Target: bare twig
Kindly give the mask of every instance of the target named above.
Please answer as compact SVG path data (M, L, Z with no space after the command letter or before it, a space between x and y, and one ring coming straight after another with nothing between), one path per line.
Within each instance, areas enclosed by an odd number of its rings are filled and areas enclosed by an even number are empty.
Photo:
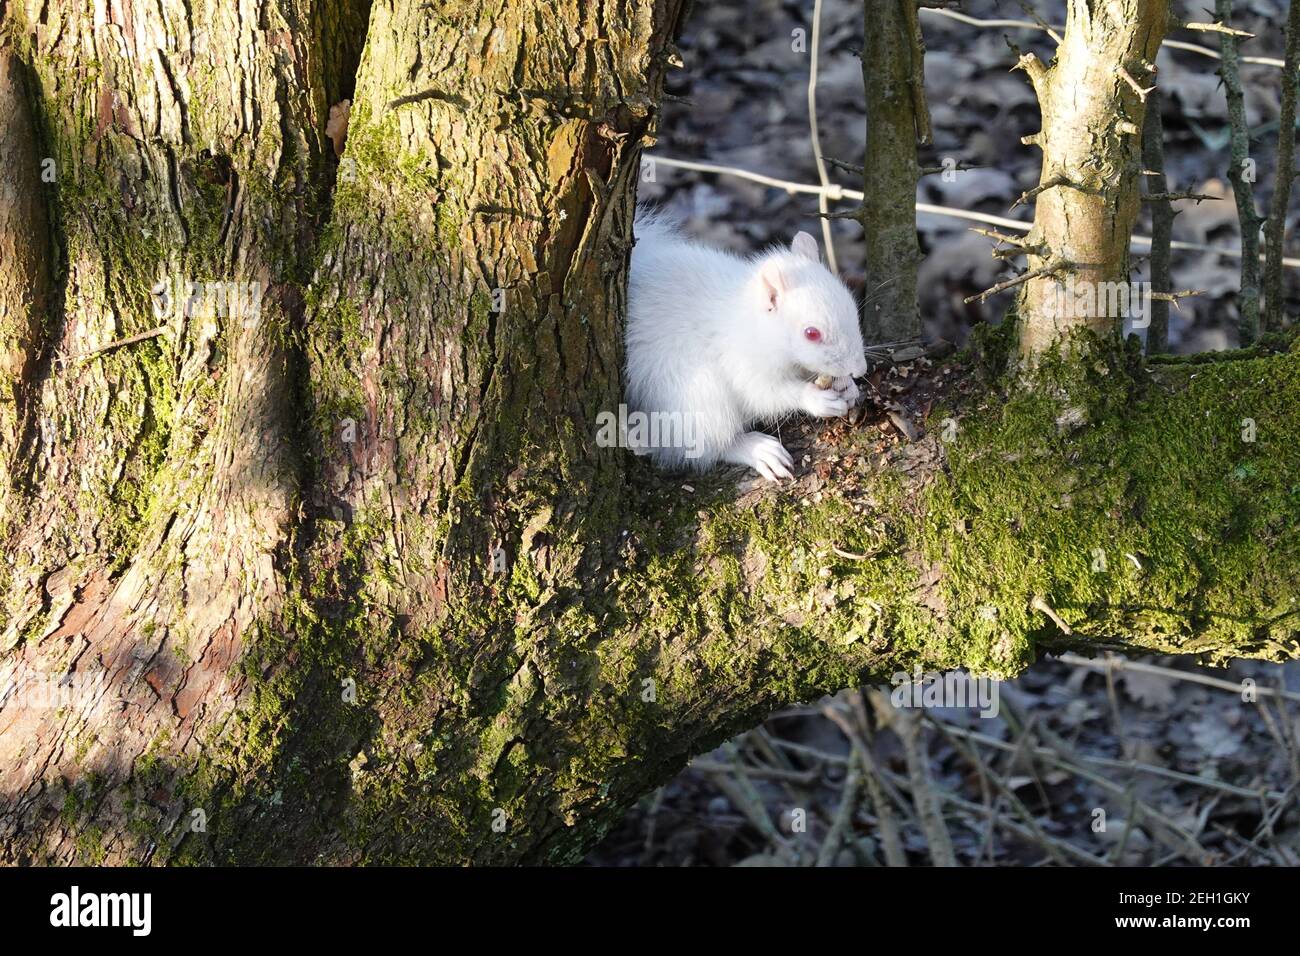
M903 18L909 34L910 73L910 89L912 100L917 142L922 145L929 145L933 139L931 118L925 91L924 78L924 64L925 48L924 39L919 20L918 9L914 0L897 0L903 12Z
M1024 248L1028 247L1026 241L1023 237L1014 236L994 230L975 227L971 227L969 231L991 238L1001 243L1005 243Z
M1041 595L1035 595L1031 601L1031 607L1039 611L1049 618L1064 634L1069 635L1074 634L1071 628L1046 601Z
M1028 75L1036 91L1043 95L1042 85L1048 73L1046 65L1032 52L1021 54L1017 52L1017 61L1012 70L1021 69ZM1021 142L1025 145L1032 145L1038 143L1038 135L1023 137ZM1017 49L1012 45L1013 50Z
M886 721L902 743L913 799L920 825L926 836L933 864L938 867L955 867L957 863L950 835L938 806L926 756L920 742L920 715L907 709L892 707L887 696L877 691L872 691L871 696L877 716Z
M864 171L864 166L851 163L838 159L827 156L822 158L831 165L857 176L861 176Z
M816 90L818 74L822 0L814 0L810 54L810 69L807 92L810 138L819 180L823 190L829 185L829 179L822 153L818 126ZM822 233L828 267L833 274L838 274L837 262L830 223L825 216L828 211L827 196L824 190L819 196L819 211L822 215Z
M1022 10L1032 19L1039 29L1048 34L1058 45L1062 43L1062 38L1060 33L1043 19L1025 0L1019 0L1019 4Z
M1036 840L1058 865L1068 865L1057 846L1049 840L1033 815L1002 776L984 766L977 753L950 733L944 722L927 713L930 722L956 751L963 754L980 775L982 780L989 780L1024 820L1026 825Z
M1040 254L1046 249L1042 244L1030 244L1025 238L1013 236L993 230L972 227L970 231L995 240L1000 243L1004 243L1014 246L1020 254Z
M1269 865L1286 865L1275 852L1259 846L1256 841L1247 841L1237 833L1217 823L1212 828L1229 842L1238 844L1242 849L1230 859L1233 863L1246 853L1253 852L1263 859Z
M1300 727L1292 717L1284 701L1276 704L1278 713L1276 721L1270 714L1266 704L1261 707L1261 714L1274 737L1284 746L1289 758L1293 781L1300 784ZM1277 685L1282 686L1282 680L1278 678Z
M990 250L991 257L1002 259L1009 259L1038 254L1021 247L1000 247L996 246Z
M1223 197L1192 192L1151 192L1142 197L1148 202L1174 202L1186 200L1193 200L1198 204L1204 201L1220 201Z
M1091 866L1109 866L1108 862L1063 840L1041 833L1041 839L1049 842L1063 853L1078 862ZM935 795L940 801L981 816L985 809L979 805L966 800L942 788L935 790ZM994 819L998 826L1032 843L1040 843L1040 836L1029 828L1012 820L999 816ZM903 787L909 786L908 781L899 775L885 770L885 777Z
M1037 278L1055 274L1060 269L1057 264L1049 264L1038 269L1028 271L1014 278L998 284L980 293L965 298L964 302L968 304L986 299L994 295Z
M1161 777L1249 799L1256 799L1263 796L1276 800L1286 796L1281 791L1255 790L1209 777L1198 776L1143 762L1084 754L1076 754L1077 760L1099 767ZM1015 745L981 733L957 727L948 727L949 731L957 736L1001 750L1009 752L1015 750ZM1050 747L1039 746L1030 749L1035 757L1050 761L1061 759Z
M1154 674L1178 680L1201 684L1238 694L1242 693L1242 683L1232 682L1196 672L1188 672L1153 664L1121 658L1112 658L1109 662L1095 660L1070 652L1057 655L1057 659L1072 665L1101 671L1109 667L1143 673ZM1300 693L1258 685L1254 690L1258 697L1270 696L1300 703Z
M946 172L955 171L961 172L984 168L977 164L973 164L963 161L950 165L946 165L919 167L918 173L923 176L941 174Z
M169 330L170 326L162 325L136 335L113 341L76 356L69 357L66 361L70 363L88 360L107 352L126 346L157 337L164 334Z
M698 757L690 765L692 769L709 774L725 774L732 773L754 778L793 782L803 785L809 785L816 781L821 772L816 768L805 771L788 770L775 767L725 764Z
M1134 813L1137 801L1135 784L1130 783L1128 789L1129 796L1124 819L1125 824L1120 839L1107 858L1113 863L1118 862L1122 857L1134 825Z
M824 221L849 219L854 220L859 222L863 222L866 214L866 210L865 206L860 205L848 210L843 210L834 212L820 211L816 214Z
M935 8L923 7L924 11L937 15L968 25L986 29L1022 29L1034 31L1040 31L1044 28L1039 24L1031 21L1008 19L981 19L956 11Z
M893 785L889 783L889 796L886 795L886 781L871 755L869 740L863 737L870 731L864 721L858 721L859 727L832 704L822 708L822 714L836 724L849 740L864 769L864 780L870 801L875 812L886 865L892 867L904 867L908 865L901 838L891 804L891 798L899 807L906 807L906 802Z
M833 865L857 805L858 795L862 782L862 776L859 752L855 747L851 752L846 776L840 801L830 827L816 857L815 867L827 867Z
M1178 850L1182 856L1194 865L1205 865L1206 853L1192 834L1171 818L1140 800L1135 805L1142 815L1156 825L1151 828L1153 836L1172 850ZM1037 732L1054 753L1052 757L1045 757L1048 761L1113 794L1125 796L1125 789L1102 775L1094 773L1082 767L1073 747L1046 727L1040 726ZM1004 687L1000 703L1009 713L1015 710L1015 691Z
M862 561L870 560L871 555L865 555L847 551L836 546L832 546L832 552L838 556L847 560Z
M1068 185L1069 181L1064 175L1058 175L1043 183L1023 193L1015 200L1010 208L1013 210L1021 205L1026 204L1042 193L1050 189Z
M1273 826L1285 810L1290 809L1295 794L1300 784L1293 783L1284 794L1279 795L1260 823L1254 836L1239 853L1223 861L1224 866L1231 865L1245 853L1252 851L1264 853L1259 843L1267 833L1272 832Z
M844 199L862 201L864 197L863 192L831 183L824 188L817 185L797 182L752 172L741 168L655 156L653 161L660 165L718 175L727 175L781 189L791 194L803 194L816 195L823 192L832 201ZM915 203L916 213L940 216L1006 228L1029 231L1033 223L990 214L929 203ZM1239 259L1243 256L1241 250L1176 240L1171 243L1171 249L1178 251L1204 252L1227 258ZM1148 249L1152 241L1150 236L1134 235L1132 241L1134 245ZM1285 268L1300 269L1300 257L1283 257L1282 262Z
M666 787L659 787L654 792L646 819L645 835L642 848L641 865L648 866L651 862L659 813L662 808Z
M1205 290L1183 290L1171 292L1152 292L1150 297L1153 301L1158 302L1173 303L1177 307L1178 301L1184 298L1193 297L1205 294Z
M1300 758L1290 734L1290 721L1283 702L1277 704L1281 720L1276 719L1270 711L1266 701L1260 701L1258 708L1258 712L1270 734L1287 755L1294 779L1300 779Z
M1154 85L1150 87L1142 87L1124 66L1120 66L1118 71L1121 77L1135 92L1141 102L1146 103L1149 95L1157 88Z
M1211 22L1183 22L1175 20L1172 26L1176 28L1180 28L1198 32L1211 32L1235 38L1253 38L1255 34L1226 25L1222 20L1231 14L1230 5L1225 12L1224 8L1215 4L1222 21Z
M921 7L929 14L946 18L982 29L1019 29L1031 31L1043 31L1042 25L1031 21L1007 19L981 19L957 11L927 7ZM1211 48L1183 41L1165 39L1162 48L1175 49L1189 52L1213 59L1221 59L1221 54ZM1267 66L1280 69L1284 67L1284 61L1275 57L1242 57L1242 62Z
M731 765L716 765L706 771L715 784L778 852L791 853L789 843L772 822L762 801L745 774L738 752L733 744L726 744L723 750L731 760Z
M881 769L874 759L874 738L872 728L862 704L863 694L859 691L848 695L853 714L850 718L833 707L823 709L822 713L836 723L858 749L865 773L880 780ZM909 823L916 823L912 804L898 789L892 786L883 786L883 792Z
M1033 748L1031 733L1037 721L1037 715L1022 715L1007 708L1002 714L1010 730L1015 736L1014 743L1008 749L1008 756L1005 762L1005 770L1008 775L1017 767L1022 765L1027 768L1031 775L1040 800L1045 804L1051 803L1044 787L1036 765L1032 759L1021 759L1028 754L1032 754Z

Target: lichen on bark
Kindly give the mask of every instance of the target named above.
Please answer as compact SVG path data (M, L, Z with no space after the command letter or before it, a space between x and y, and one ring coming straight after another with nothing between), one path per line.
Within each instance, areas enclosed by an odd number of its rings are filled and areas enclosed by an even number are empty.
M71 170L57 201L74 267L133 331L148 320L148 272L161 264L264 275L276 289L264 328L227 323L188 378L162 341L97 364L93 374L141 384L126 392L133 414L167 422L151 452L108 436L101 462L138 468L141 510L114 514L135 537L125 567L114 572L92 540L63 571L66 602L28 601L34 626L0 660L5 675L104 673L107 687L56 716L0 704L0 860L155 863L553 862L573 860L635 799L699 753L781 705L918 666L1011 676L1047 649L1112 647L1273 658L1296 655L1296 486L1297 352L1262 348L1245 360L1150 369L1109 337L1046 346L1026 374L1008 373L1014 322L957 360L923 438L880 453L862 429L807 449L817 465L796 486L739 491L730 472L683 483L594 440L595 412L618 403L620 333L635 176L682 10L662 0L614 12L569 2L512 4L507 12L386 0L369 8L369 33L353 90L327 65L357 55L293 19L295 8L269 5L255 25L239 20L222 46L276 108L258 129L225 132L212 124L244 115L245 102L197 104L186 135L140 145L114 112L88 161L90 92L56 87L48 36L32 43L54 141ZM354 94L347 146L336 170L323 134L330 98ZM150 188L136 221L172 230L133 236L119 200L121 166ZM177 87L230 96L198 54L177 69ZM63 393L94 408L107 377ZM1035 608L1035 597L1055 608L1071 635ZM102 715L116 706L135 716L118 724ZM128 166L133 149L156 165Z

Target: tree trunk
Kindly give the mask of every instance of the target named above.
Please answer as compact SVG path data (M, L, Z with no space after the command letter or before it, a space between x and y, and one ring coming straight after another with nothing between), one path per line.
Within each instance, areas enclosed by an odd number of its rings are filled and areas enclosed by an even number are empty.
M41 183L42 163L26 68L4 36L0 33L0 263L5 264L0 271L0 369L0 515L12 515L7 499L22 434L31 412L31 385L36 359L41 349L45 318L49 310L51 246Z
M31 371L31 412L21 424L22 470L11 477L6 512L3 685L10 690L0 714L6 807L0 829L12 859L151 859L148 842L125 842L143 814L174 826L176 772L145 773L146 763L190 764L222 725L249 705L248 676L237 671L255 623L277 613L286 595L285 560L296 515L301 464L294 448L292 328L301 324L300 295L323 183L323 75L340 67L324 61L314 33L291 5L149 7L68 2L7 4L5 31L31 69L49 184L59 286L42 341L29 345L20 364Z
M1230 158L1227 176L1232 185L1241 236L1241 279L1238 300L1238 344L1243 347L1251 345L1259 335L1261 311L1261 268L1259 258L1259 237L1262 220L1258 212L1254 196L1254 162L1250 155L1250 125L1241 78L1237 36L1230 32L1220 32L1219 39L1222 60L1219 73L1224 89L1230 129ZM1231 25L1233 11L1232 0L1216 0L1215 9L1219 22Z
M783 704L918 666L1013 675L1046 649L1107 647L1276 659L1300 654L1296 614L1300 353L1146 372L1115 351L1090 364L1042 362L1034 389L961 370L939 394L936 432L878 455L866 431L842 430L807 449L814 466L796 485L741 492L727 473L683 484L594 441L596 413L618 405L621 325L636 173L682 12L673 0L644 0L613 11L561 0L512 3L499 13L392 0L300 10L287 2L169 14L111 4L103 19L78 0L34 1L7 14L37 107L34 124L59 172L48 196L57 255L47 332L19 340L33 411L22 431L24 469L10 479L5 555L12 567L0 664L0 854L2 862L537 862L574 860L630 803L701 752ZM28 203L0 238L39 233L45 203ZM369 18L364 53L337 26ZM334 97L353 99L341 164L343 109ZM21 316L4 286L5 329Z
M917 272L920 261L915 215L916 187L918 179L917 143L922 126L915 103L924 101L922 51L914 47L910 21L903 8L911 0L867 0L864 4L864 47L862 65L867 119L863 171L864 201L859 213L864 232L866 282L865 337L868 342L899 342L918 336L921 330L917 288Z
M1172 231L1176 214L1169 199L1168 180L1165 174L1163 121L1161 113L1163 96L1159 88L1148 92L1146 113L1143 129L1143 159L1147 174L1146 189L1147 196L1166 197L1150 199L1152 214L1152 236L1149 270L1152 293L1174 293L1172 273ZM1153 298L1150 307L1150 323L1146 338L1147 355L1163 354L1168 348L1168 322L1171 302L1166 299Z
M1043 151L1040 185L1021 199L1036 202L1034 225L1024 243L1029 252L1027 276L1018 304L1022 356L1030 359L1082 327L1109 338L1120 325L1112 294L1129 287L1129 245L1138 210L1146 88L1154 85L1156 56L1168 25L1169 5L1163 0L1115 0L1104 4L1069 0L1065 32L1052 65L1044 65L1032 52L1018 62L1033 84L1042 112L1042 131L1026 139Z
M1264 318L1262 329L1267 332L1280 330L1290 323L1286 308L1283 261L1286 251L1287 230L1292 186L1297 174L1295 166L1295 124L1297 112L1297 101L1300 97L1300 3L1289 6L1285 35L1285 51L1280 108L1275 187L1270 202L1270 215L1264 226L1266 259L1263 282Z

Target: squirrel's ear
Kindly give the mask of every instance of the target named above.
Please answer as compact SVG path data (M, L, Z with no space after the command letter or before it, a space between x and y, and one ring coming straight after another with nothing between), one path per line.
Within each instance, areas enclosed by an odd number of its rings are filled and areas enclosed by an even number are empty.
M791 246L793 252L815 262L820 262L820 254L818 244L814 237L807 233L801 231L794 236Z
M774 311L777 307L787 288L785 278L779 260L773 256L766 259L760 266L758 271L759 283L768 303L768 311Z

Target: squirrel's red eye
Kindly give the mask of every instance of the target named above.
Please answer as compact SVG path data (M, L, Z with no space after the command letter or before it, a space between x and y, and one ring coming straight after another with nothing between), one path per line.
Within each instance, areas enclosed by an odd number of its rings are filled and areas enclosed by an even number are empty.
M817 327L809 327L804 329L804 335L807 340L814 342L818 342L822 340L822 333Z

